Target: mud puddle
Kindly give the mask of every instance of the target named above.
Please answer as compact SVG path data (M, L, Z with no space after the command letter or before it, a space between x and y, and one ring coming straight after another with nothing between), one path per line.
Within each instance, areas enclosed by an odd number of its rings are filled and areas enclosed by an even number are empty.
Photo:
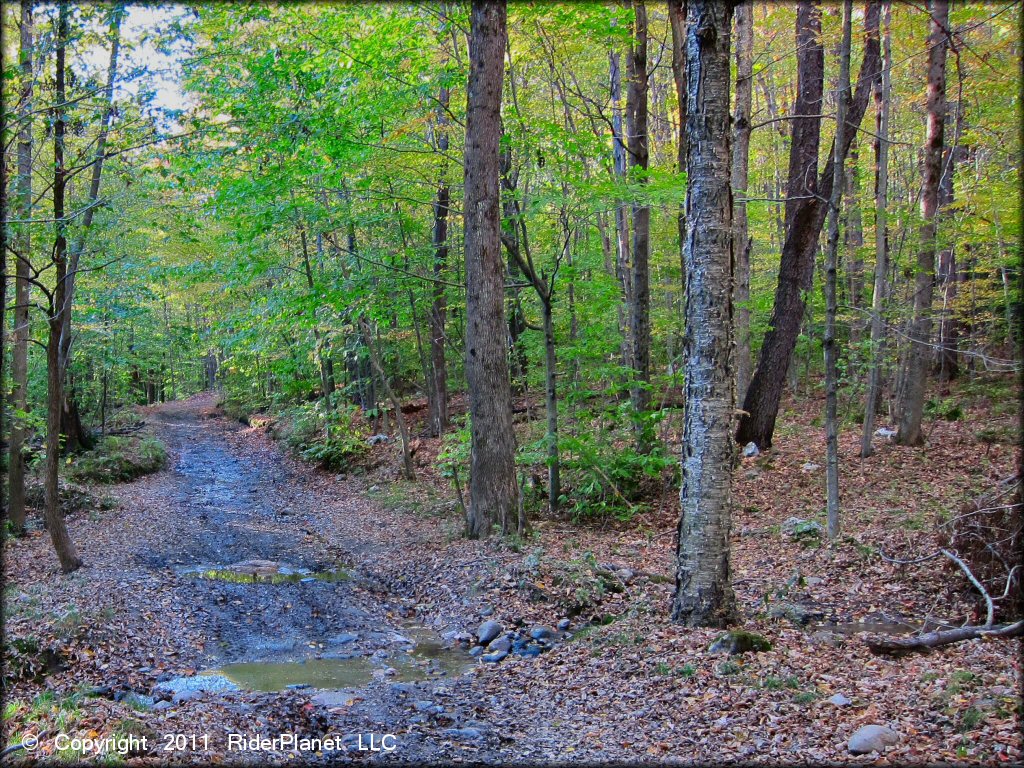
M340 567L317 571L310 569L267 560L248 560L226 566L191 566L179 569L179 574L196 578L225 581L239 584L256 583L273 584L323 581L328 582L348 581L351 577L350 571Z

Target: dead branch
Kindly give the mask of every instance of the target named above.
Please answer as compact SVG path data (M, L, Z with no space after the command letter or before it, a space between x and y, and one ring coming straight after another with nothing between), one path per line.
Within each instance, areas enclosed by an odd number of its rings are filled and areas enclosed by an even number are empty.
M1016 637L1024 634L1024 620L1012 624L993 627L969 626L948 630L942 630L904 638L880 637L867 637L864 641L873 654L895 654L922 651L966 640L989 637L1000 638Z
M985 626L987 628L992 626L994 618L994 604L992 599L988 592L979 580L975 576L965 562L947 549L941 549L942 554L949 558L960 567L969 580L982 595L986 602L987 610L987 614Z

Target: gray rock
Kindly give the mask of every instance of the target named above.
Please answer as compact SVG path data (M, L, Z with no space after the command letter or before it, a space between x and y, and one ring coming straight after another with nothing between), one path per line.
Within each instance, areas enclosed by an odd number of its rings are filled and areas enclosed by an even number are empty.
M571 621L567 618L563 618L558 622L557 627L559 631L567 631L571 625Z
M485 606L479 612L481 617L488 617L494 614L494 608L491 606Z
M190 677L178 677L160 683L153 689L154 696L158 697L162 694L168 694L172 696L177 693L183 691L223 692L239 690L239 686L223 675L217 674L202 674Z
M499 622L492 620L488 620L481 624L477 632L477 636L478 642L482 645L487 645L501 634L504 628Z
M351 643L359 639L358 634L352 633L343 633L328 639L328 644L333 645L341 645Z
M429 710L435 706L433 701L428 700L421 700L413 702L413 708L417 711L421 712Z
M529 635L535 640L550 640L556 638L556 632L549 627L537 625L531 629Z
M507 652L511 650L512 646L512 638L507 634L505 634L491 642L487 647L487 652L492 653Z
M823 579L819 577L811 576L805 579L807 586L816 586L822 583Z
M154 697L139 694L135 692L130 692L124 697L123 702L127 705L135 709L140 710L152 709L156 703Z
M811 472L819 470L821 468L820 465L812 462L808 462L803 464L801 468L804 472Z
M616 571L616 575L624 584L628 584L634 577L634 573L631 569L627 568L622 568Z
M484 653L484 647L477 645L469 650L469 655L473 657L477 657Z
M823 629L814 631L810 636L810 640L812 644L833 647L838 647L844 644L846 639L838 633Z
M822 618L824 614L819 611L814 611L804 606L797 603L785 602L779 602L772 605L769 611L769 617L776 619L786 619L799 626L805 626L813 620Z
M797 517L790 517L783 522L781 526L782 533L792 538L798 538L820 536L823 531L821 524L815 521L807 520Z
M484 654L480 657L483 662L492 663L496 663L501 661L508 656L508 651L495 651L497 652Z
M467 727L463 728L451 728L444 731L445 735L458 739L471 740L482 738L483 735L481 731L475 728Z
M153 707L153 711L163 711L169 709L173 706L171 702L166 700L155 703Z
M828 702L836 706L844 707L852 704L852 700L840 693L837 693L828 699Z
M369 437L367 441L370 445L376 445L380 443L386 443L390 439L388 435L384 434L376 434Z
M875 724L871 724L862 727L855 732L848 742L848 749L853 754L867 754L873 752L882 752L886 747L895 745L899 742L900 734L890 728Z
M882 427L876 430L874 435L886 438L893 438L897 435L897 430Z
M758 456L760 452L757 445L753 442L748 442L744 447L741 454L745 457L754 457Z
M202 695L199 691L193 690L183 690L174 694L171 700L172 704L181 704L198 698Z

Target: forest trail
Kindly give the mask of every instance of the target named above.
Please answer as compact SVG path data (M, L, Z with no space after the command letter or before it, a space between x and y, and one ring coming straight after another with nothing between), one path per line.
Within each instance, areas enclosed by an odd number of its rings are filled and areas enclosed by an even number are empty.
M247 430L240 424L216 415L214 395L206 394L146 409L154 434L166 443L172 456L170 469L148 480L147 504L156 509L150 526L132 531L135 563L160 572L174 587L176 601L204 648L196 676L162 681L164 685L190 691L222 673L255 696L273 697L278 690L297 691L311 700L315 728L348 735L348 749L358 749L358 733L368 745L371 734L401 733L399 749L403 760L435 758L443 749L465 737L483 747L485 724L470 720L459 700L471 698L472 674L450 684L475 662L465 651L443 642L436 632L405 618L371 566L363 573L360 554L381 550L352 532L325 535L325 509L338 500L324 497L322 489L293 474L293 468L277 450L251 450L232 440ZM351 507L375 517L369 501L355 498ZM216 705L219 691L214 687L201 694L206 706ZM435 704L432 695L437 688L452 699L447 706ZM424 733L409 729L409 718L426 726ZM233 694L226 694L219 701L231 710ZM240 705L240 714L251 713L252 700Z

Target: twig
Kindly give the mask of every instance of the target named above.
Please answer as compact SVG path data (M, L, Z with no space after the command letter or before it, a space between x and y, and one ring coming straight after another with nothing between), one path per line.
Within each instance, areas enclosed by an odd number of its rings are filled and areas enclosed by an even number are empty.
M987 590L975 576L965 562L947 549L941 549L940 552L955 562L963 571L974 586L980 591L986 602L987 608L986 629L992 626L994 618L994 604L992 599Z

